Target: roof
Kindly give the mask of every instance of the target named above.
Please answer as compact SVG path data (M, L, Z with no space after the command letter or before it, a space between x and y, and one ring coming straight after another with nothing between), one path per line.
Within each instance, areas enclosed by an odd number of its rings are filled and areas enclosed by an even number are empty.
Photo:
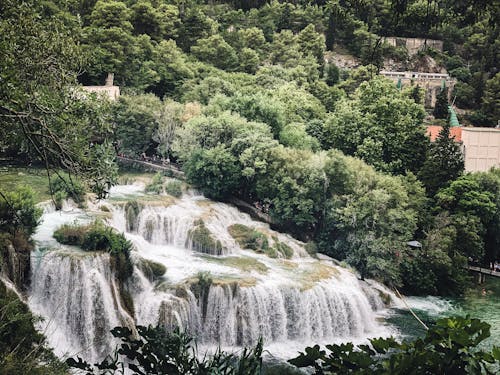
M432 126L427 126L427 128L426 135L430 137L431 142L434 142L438 136L440 131L442 130L442 126L430 125ZM453 139L457 142L461 142L462 140L462 127L450 127L450 138L455 138Z

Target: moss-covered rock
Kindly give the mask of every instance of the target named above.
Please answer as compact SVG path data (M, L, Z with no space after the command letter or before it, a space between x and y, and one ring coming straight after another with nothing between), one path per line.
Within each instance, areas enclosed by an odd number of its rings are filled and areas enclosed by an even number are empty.
M279 257L289 259L293 257L294 253L293 249L288 245L286 243L280 242L276 236L271 237L273 238L274 243L272 248L266 252L267 255L273 258L275 258Z
M188 240L193 250L213 255L219 255L223 254L223 247L220 241L214 239L211 233L205 225L202 220L198 220L194 222L195 227L190 230L188 236Z
M240 246L241 248L253 250L264 253L269 249L269 244L267 236L263 233L245 225L241 224L234 224L228 227L229 234L231 235Z
M233 256L221 257L214 257L203 255L203 257L207 262L215 263L229 267L238 269L242 271L247 272L255 271L262 274L266 274L269 270L267 266L258 260L252 257Z
M147 259L142 259L138 262L138 266L147 278L152 281L156 280L162 276L166 273L167 269L164 265Z
M132 200L134 201L129 201L126 203L124 208L125 212L126 223L127 231L130 232L135 231L137 228L137 218L142 209L142 207L137 200Z

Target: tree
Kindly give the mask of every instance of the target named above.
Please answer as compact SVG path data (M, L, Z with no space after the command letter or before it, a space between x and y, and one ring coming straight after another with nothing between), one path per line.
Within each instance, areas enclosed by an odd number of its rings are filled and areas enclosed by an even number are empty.
M491 126L496 126L495 120L496 121L500 120L500 73L497 73L494 77L487 81L483 97L482 98L482 110L490 120Z
M220 145L206 150L195 150L183 167L188 181L196 186L202 187L204 193L209 197L215 199L226 199L237 191L241 183L241 170L238 164L238 159L229 152L224 146Z
M144 95L128 96L122 95L118 101L112 107L113 123L115 127L115 135L121 151L127 155L136 157L141 155L142 153L149 152L151 147L153 147L152 140L153 133L156 127L155 113L161 105L160 100L152 94L142 94Z
M398 90L393 83L381 77L377 76L370 81L364 82L356 89L353 100L345 98L338 102L333 113L325 123L325 129L324 148L337 148L349 155L353 155L361 158L378 169L397 174L401 174L408 170L415 172L419 170L424 161L425 153L428 143L422 124L424 113L423 106L416 103Z
M154 141L158 143L157 150L161 156L168 159L170 155L172 143L177 129L182 124L181 120L184 110L184 106L180 103L169 101L163 103L159 111L155 112L154 116L157 124L157 127L152 137Z
M332 64L327 64L325 69L326 71L325 78L325 82L330 86L336 85L339 81L339 70L337 66L335 64L331 63Z
M419 178L423 183L426 188L427 193L429 197L433 197L440 189L456 179L463 173L464 167L464 160L463 155L458 145L455 141L453 137L450 137L450 125L445 123L434 143L430 146L424 163L419 173Z
M438 119L446 119L448 116L448 89L444 87L436 97L436 103L433 112L434 117Z
M235 51L220 35L216 34L203 39L199 39L191 48L191 53L199 59L209 63L221 69L227 70L231 70L235 69L238 63L238 57Z
M3 16L0 22L0 44L3 57L0 61L2 74L0 82L0 116L2 123L0 132L3 141L20 155L37 160L41 160L47 169L57 172L63 169L86 180L92 179L95 165L88 151L90 144L102 142L110 136L111 128L106 115L106 100L97 99L94 95L81 93L77 88L76 73L82 67L85 56L78 42L80 30L76 24L57 17L41 18L39 3L30 1L8 1L3 8Z
M325 38L320 34L316 32L314 25L310 24L299 33L297 40L299 47L300 52L305 56L310 55L314 57L318 63L319 69L322 75L324 66Z

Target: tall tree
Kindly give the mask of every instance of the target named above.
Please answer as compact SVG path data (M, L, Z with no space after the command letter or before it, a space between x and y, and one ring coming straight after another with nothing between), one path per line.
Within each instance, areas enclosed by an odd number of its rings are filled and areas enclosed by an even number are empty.
M58 171L64 169L92 182L92 176L95 170L94 159L89 149L90 143L102 143L110 135L111 127L106 117L106 101L96 99L95 96L78 92L76 78L77 73L83 64L85 56L78 42L80 31L78 24L56 17L40 17L40 8L39 3L31 0L18 1L8 0L1 5L2 17L0 24L0 48L2 56L0 60L0 117L2 124L0 131L1 142L10 146L20 154L43 161L48 170Z
M464 160L462 152L453 137L450 137L450 125L446 124L440 132L434 143L430 147L424 163L419 173L419 178L423 183L426 188L428 196L433 197L439 189L446 186L461 175L464 169Z
M438 119L446 119L448 115L448 92L447 88L443 88L440 92L436 97L436 101L435 106L433 112L434 117Z

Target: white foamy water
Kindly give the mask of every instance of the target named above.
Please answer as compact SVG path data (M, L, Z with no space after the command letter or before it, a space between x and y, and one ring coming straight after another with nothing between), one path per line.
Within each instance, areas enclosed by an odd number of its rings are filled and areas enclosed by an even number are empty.
M408 305L411 309L425 311L428 315L439 316L446 312L450 311L454 309L452 302L443 298L431 296L427 296L425 297L406 297L405 299Z
M135 265L133 275L120 289L108 254L85 253L73 247L58 245L52 237L53 231L65 222L89 222L97 214L72 208L62 212L47 210L34 237L40 249L32 258L32 281L29 304L34 311L47 319L44 325L49 341L58 354L81 355L91 360L101 358L104 353L110 352L113 342L108 332L114 325L159 324L169 327L180 326L194 335L202 346L230 348L252 345L262 336L268 349L275 355L289 357L309 344L365 340L369 337L388 335L395 332L377 319L386 310L381 295L389 295L393 303L397 305L397 298L380 284L360 282L352 272L336 265L327 258L320 260L310 257L299 242L286 235L272 231L267 225L253 220L232 206L212 202L198 195L186 195L181 199L154 198L143 194L141 184L113 187L110 198L91 206L95 213L103 205L111 210L109 224L125 234L135 247L131 257ZM270 247L275 240L286 243L294 252L292 259L274 258L240 247L229 234L228 227L237 223L255 228L268 236ZM201 220L214 239L222 244L222 253L202 253L193 250L190 232ZM145 259L166 266L166 274L152 281L142 270ZM126 311L122 300L124 291L134 303L134 311ZM212 282L203 287L198 282L199 277L210 278ZM133 211L129 202L135 197L138 201Z

